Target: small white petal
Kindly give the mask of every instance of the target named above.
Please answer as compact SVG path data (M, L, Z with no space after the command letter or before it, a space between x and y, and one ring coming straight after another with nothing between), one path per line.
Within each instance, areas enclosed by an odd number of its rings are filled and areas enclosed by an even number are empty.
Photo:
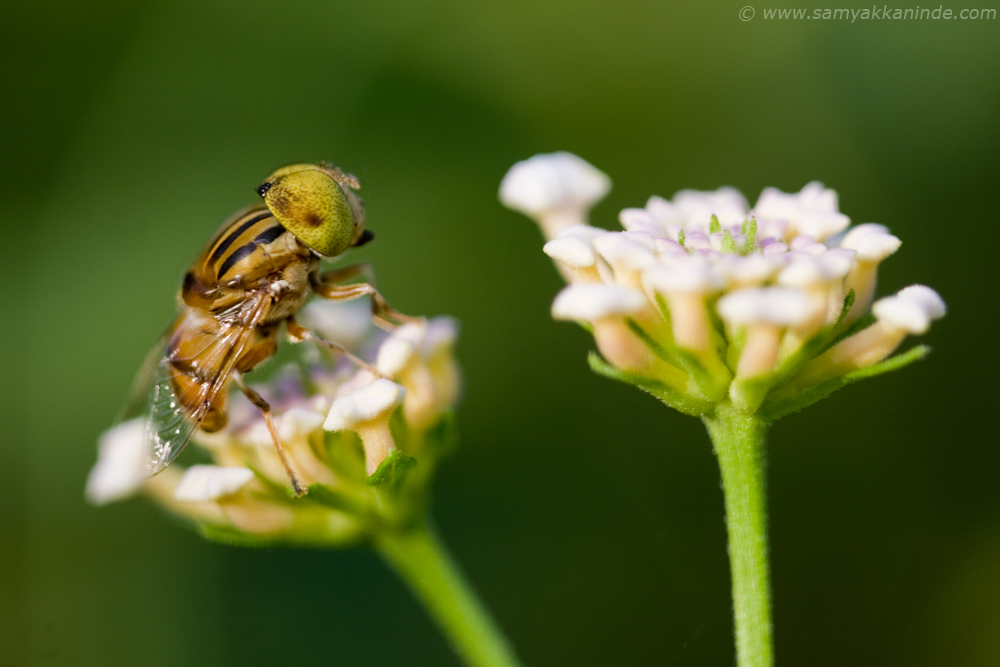
M322 426L325 416L313 410L296 407L292 407L285 412L279 417L278 431L281 438L286 441L305 437Z
M649 288L664 294L673 292L682 293L708 293L716 291L724 285L724 277L708 259L700 255L689 255L665 257L661 255L662 263L643 271L643 281Z
M541 154L515 164L505 175L500 188L500 200L508 207L530 215L538 215L552 210L565 208L586 210L606 195L611 186L609 177L578 156L565 152Z
M790 288L772 287L741 289L728 294L718 300L717 309L720 316L727 321L737 325L747 325L761 322L785 326L794 326L804 322L810 313L808 299L800 290Z
M859 261L880 262L897 251L901 244L901 240L889 233L884 226L870 223L855 227L846 234L841 243L841 247L857 250Z
M406 392L402 386L381 377L371 384L348 395L338 398L333 404L323 426L324 430L333 431L349 430L360 424L386 415L402 402Z
M632 208L625 208L619 214L619 220L623 228L627 230L634 230L647 232L655 236L662 234L663 230L649 211L644 209Z
M88 501L95 505L102 505L129 497L139 490L147 475L144 464L145 432L144 418L137 418L117 425L106 431L100 436L98 459L89 474L86 484L85 494Z
M432 357L443 349L453 347L458 335L458 323L454 318L446 316L439 316L428 321L426 334L422 351L423 356Z
M254 477L253 471L248 468L240 466L227 467L211 465L194 465L187 470L175 489L174 494L175 499L184 502L201 502L212 501L237 492L249 483Z
M753 212L758 219L787 221L795 231L809 235L820 241L845 229L850 223L849 218L838 211L836 192L825 188L818 182L813 182L806 185L800 192L795 194L785 193L775 188L766 188L762 193Z
M568 286L558 294L552 306L552 318L563 320L578 320L591 321L605 317L630 315L638 312L648 303L642 292L623 286L591 283L581 283Z
M768 255L756 254L746 256L732 255L724 255L717 264L717 267L729 283L743 285L760 284L768 280L784 265L782 260Z
M765 255L782 255L788 252L788 247L786 244L775 239L768 238L758 242L762 252Z
M907 287L899 291L897 295L900 298L918 301L932 319L938 319L942 317L946 314L946 304L937 292L931 288L920 284Z
M404 369L419 353L425 341L427 328L425 322L409 322L394 330L390 336L381 344L377 357L376 368L385 375L392 377Z
M778 284L791 287L806 287L820 285L843 277L851 267L852 257L847 250L834 250L817 257L803 253L789 253L789 263L780 272L777 277Z
M615 269L632 270L641 270L655 263L655 257L653 253L647 246L628 237L626 232L609 232L594 239L594 247L607 262Z
M583 224L574 224L563 228L556 237L572 236L584 241L590 243L597 237L607 233L606 229Z
M593 250L587 242L575 236L569 235L565 236L561 235L543 245L543 251L552 258L572 268L585 268L594 266L596 262L596 256Z
M928 330L932 320L942 317L945 313L945 304L933 289L920 285L916 285L905 289L893 296L876 301L872 307L872 312L878 320L913 334L923 334Z
M359 299L352 301L341 301L315 300L309 303L301 312L305 326L326 339L351 347L362 339L371 330L371 307L368 299Z
M695 225L704 226L706 230L713 214L723 226L742 224L747 215L747 201L739 191L731 187L723 187L713 191L682 190L673 196L673 204L681 213L687 226Z

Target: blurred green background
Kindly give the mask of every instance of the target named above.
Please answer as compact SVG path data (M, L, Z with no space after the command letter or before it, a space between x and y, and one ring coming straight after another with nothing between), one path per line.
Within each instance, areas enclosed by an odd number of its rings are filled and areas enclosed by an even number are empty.
M4 665L458 664L402 584L370 552L250 551L207 544L140 501L95 510L81 496L98 435L111 421L145 352L172 316L179 277L222 218L255 198L253 188L273 168L293 161L328 159L359 175L376 243L356 254L373 261L383 293L406 313L455 314L464 325L459 350L467 379L460 452L440 470L434 513L443 535L529 665L724 665L733 663L725 534L718 471L702 426L630 388L590 375L584 360L592 342L580 328L550 321L547 308L561 284L532 223L497 204L497 184L510 164L540 151L572 150L608 172L616 187L593 221L614 228L618 209L687 187L738 186L752 201L766 184L793 191L815 178L835 188L852 220L888 223L905 245L882 269L882 294L919 281L939 289L951 311L924 340L936 349L928 360L899 374L856 385L772 429L770 490L777 656L782 665L1000 665L1000 451L996 438L998 180L1000 169L1000 21L781 21L737 18L744 1L680 6L660 2L346 3L45 1L6 4L1 20L4 272L0 473L0 648Z

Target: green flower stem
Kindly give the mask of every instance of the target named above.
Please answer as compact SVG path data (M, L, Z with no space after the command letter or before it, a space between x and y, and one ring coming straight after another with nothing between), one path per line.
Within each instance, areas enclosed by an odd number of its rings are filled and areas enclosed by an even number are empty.
M467 665L478 667L519 667L520 663L502 633L470 587L432 528L425 524L404 531L388 533L376 541L377 550L409 586L444 632L453 648Z
M768 422L755 415L742 412L727 404L719 404L711 415L704 417L719 462L724 490L732 581L737 661L738 667L771 667L773 663L773 648L768 551L766 494L766 435Z

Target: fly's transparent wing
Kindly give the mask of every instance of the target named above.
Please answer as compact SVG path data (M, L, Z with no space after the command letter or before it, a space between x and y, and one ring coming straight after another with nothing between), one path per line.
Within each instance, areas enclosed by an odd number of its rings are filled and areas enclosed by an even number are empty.
M172 378L174 353L169 347L169 335L164 348L167 352L161 356L154 370L148 396L148 410L145 425L145 462L149 474L155 474L163 469L180 454L204 419L217 395L226 386L236 364L252 337L255 329L263 320L270 306L270 297L260 293L216 317L221 324L218 334L184 361L188 367L200 369L200 379L181 393ZM177 327L184 327L183 316L178 322Z

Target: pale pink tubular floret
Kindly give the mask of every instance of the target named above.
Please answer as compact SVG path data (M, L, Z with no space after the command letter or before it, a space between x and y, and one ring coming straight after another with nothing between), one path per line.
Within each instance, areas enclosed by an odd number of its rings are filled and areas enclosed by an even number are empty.
M777 287L764 287L762 288L747 288L732 292L722 297L717 304L719 315L726 321L736 325L749 325L759 323L765 323L783 326L791 326L801 323L808 315L808 301L804 293L797 289Z
M707 296L720 290L725 284L724 278L711 262L703 256L695 254L673 257L643 272L643 281L649 291L663 295L669 304L674 338L680 347L696 351L708 351L711 342L709 317L705 301Z
M784 328L801 324L809 317L809 302L802 290L779 287L759 287L737 290L722 297L717 304L717 311L722 319L735 327L747 327L747 337L741 351L737 373L738 378L754 377L772 371L777 363L781 333Z
M607 194L611 186L610 180L605 174L575 155L565 152L537 155L514 165L505 176L500 187L500 200L508 207L521 212L538 221L549 239L554 238L565 226L585 223L590 209Z
M648 309L648 301L643 293L633 288L610 284L575 284L564 288L557 296L552 306L553 319L589 322L593 329L595 341L600 352L613 365L628 370L650 372L658 363L656 357L626 324L625 318L639 315Z
M174 496L178 501L187 502L200 502L213 501L236 493L246 486L254 477L253 471L246 467L205 465L194 465L187 469L174 491Z
M739 191L731 187L723 187L713 191L682 190L676 193L673 199L673 205L679 213L682 226L687 227L693 225L707 225L714 214L722 226L741 224L746 219L748 207L747 201Z
M638 313L646 305L646 299L642 292L632 288L616 285L594 284L576 284L564 288L557 296L552 306L552 315L555 319L592 322L601 318L626 316Z
M396 329L383 343L379 351L377 365L379 371L394 378L406 391L403 406L404 415L411 428L422 430L436 421L456 401L459 391L459 373L451 351L457 337L457 324L452 318L438 317L427 321L408 323Z
M354 431L361 437L366 457L366 468L369 475L373 474L394 446L389 426L389 418L393 410L403 401L406 392L403 387L387 379L379 378L369 385L345 396L338 398L333 404L323 426L327 431Z
M879 300L872 306L872 311L878 321L903 330L911 334L924 334L929 328L932 320L942 318L946 312L945 303L933 289L922 285L913 285L902 290L894 296Z
M841 241L841 247L857 251L857 261L852 267L845 283L845 290L853 290L855 294L855 302L844 321L844 326L851 324L867 312L872 303L877 285L877 273L879 264L885 259L896 252L901 244L900 240L889 233L887 228L879 224L868 223L852 228Z
M946 311L945 303L934 290L922 285L913 285L892 296L875 302L872 310L876 318L875 324L844 340L809 363L803 370L801 377L806 381L816 382L855 369L868 367L886 358L900 345L907 335L922 334L928 330L932 321L943 317Z
M594 248L611 268L616 283L638 290L642 290L641 277L641 272L655 263L656 259L655 252L646 244L642 242L646 239L636 235L629 236L629 232L608 232L594 239Z

